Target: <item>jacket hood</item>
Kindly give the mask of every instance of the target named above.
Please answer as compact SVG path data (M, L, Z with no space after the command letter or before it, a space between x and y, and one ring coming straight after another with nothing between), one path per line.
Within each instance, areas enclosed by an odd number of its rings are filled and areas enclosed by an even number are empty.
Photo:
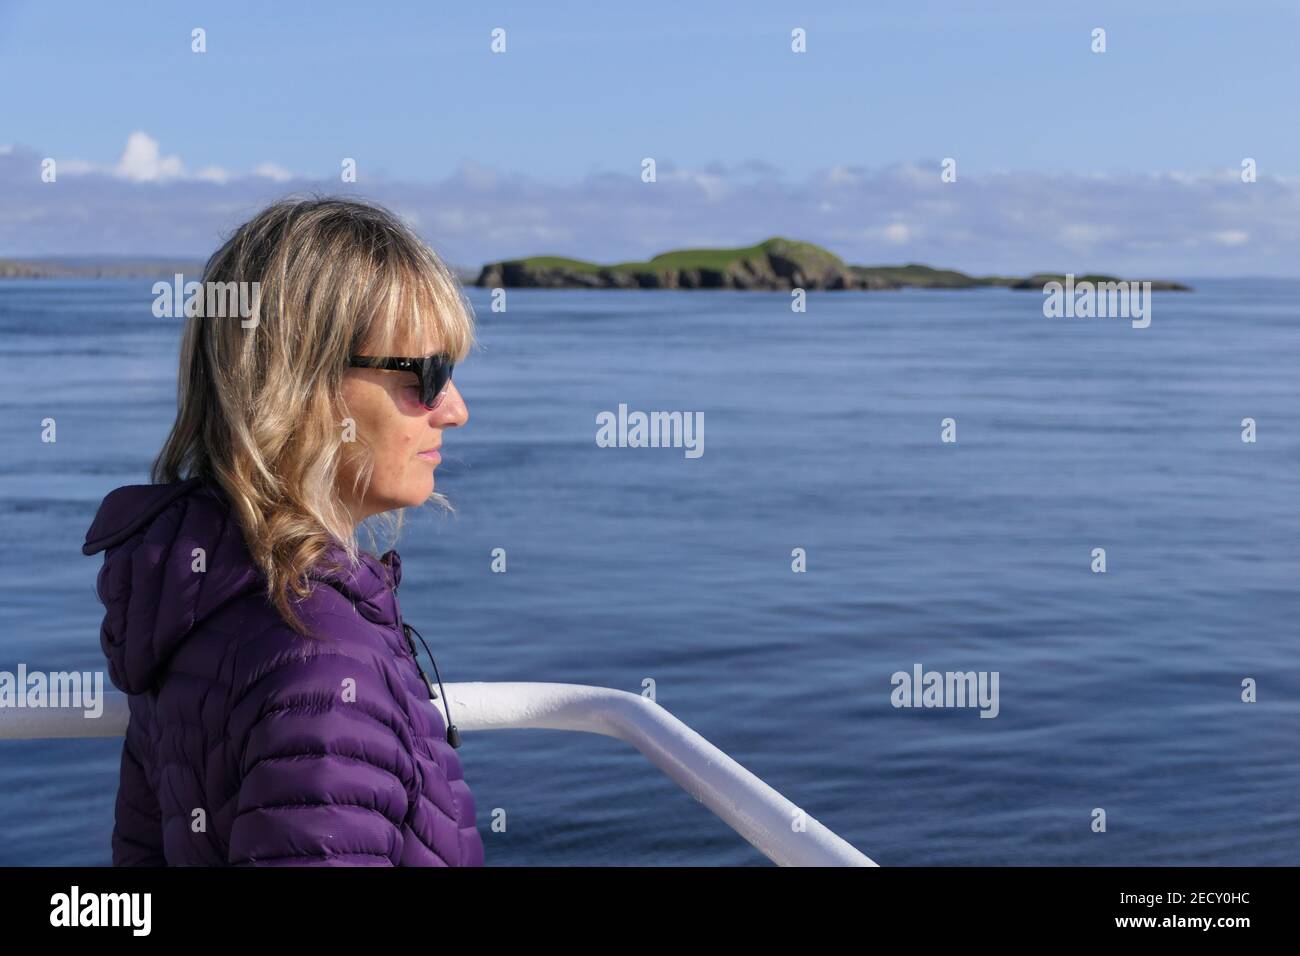
M108 661L110 681L126 694L140 694L152 688L170 659L199 624L229 602L247 594L266 590L265 577L253 562L226 494L216 483L197 477L171 483L122 486L106 495L87 533L82 552L89 556L104 550L105 558L97 580L97 591L106 611L101 629L101 647ZM375 623L395 625L399 617L394 590L401 580L401 562L396 550L377 558L362 551L358 565L349 568L344 550L336 544L308 577L330 585L349 598L362 616ZM268 601L268 624L280 619Z

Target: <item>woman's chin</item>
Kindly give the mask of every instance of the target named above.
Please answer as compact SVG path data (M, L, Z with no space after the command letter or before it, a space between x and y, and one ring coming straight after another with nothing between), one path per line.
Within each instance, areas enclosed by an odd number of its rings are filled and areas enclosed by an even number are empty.
M433 474L431 470L422 480L413 483L409 502L406 507L417 507L425 503L433 493L435 486L435 479Z

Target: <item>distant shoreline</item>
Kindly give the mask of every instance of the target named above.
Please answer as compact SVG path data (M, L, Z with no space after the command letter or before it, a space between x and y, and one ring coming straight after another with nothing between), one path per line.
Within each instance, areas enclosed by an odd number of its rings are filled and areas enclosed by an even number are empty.
M955 290L990 287L1041 291L1048 281L1064 282L1065 273L1037 273L1027 276L974 276L956 270L935 268L917 263L893 266L851 266L829 251L814 244L774 238L750 247L669 251L646 261L605 265L566 257L542 256L492 262L478 269L452 268L463 285L487 288L616 289L723 289L763 291L824 290L890 291L910 288ZM202 260L84 256L78 257L19 259L0 258L0 279L104 279L137 278L170 279L177 273L198 280L205 265ZM1074 282L1151 282L1152 291L1191 291L1191 286L1167 280L1121 279L1111 275L1077 274Z
M200 279L206 264L204 260L187 260L183 259L81 256L61 258L35 258L17 259L0 257L0 279L77 279L132 278L170 280L178 273L196 282ZM463 284L471 285L481 270L451 267Z
M26 260L0 259L0 279L67 279L132 278L170 278L178 273L198 279L205 265L203 261L102 258L83 257L79 259L32 259Z

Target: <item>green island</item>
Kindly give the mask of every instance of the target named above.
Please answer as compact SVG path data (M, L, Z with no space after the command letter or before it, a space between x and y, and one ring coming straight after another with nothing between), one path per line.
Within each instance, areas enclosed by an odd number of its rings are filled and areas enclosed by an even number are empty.
M1039 273L1027 277L973 276L957 271L916 264L897 266L851 266L829 250L811 243L774 237L752 246L726 249L691 249L666 252L643 262L628 262L606 265L566 257L540 256L495 262L485 265L473 283L479 287L709 289L772 290L894 290L906 288L961 289L993 286L1024 290L1041 289L1049 280L1065 281L1064 274ZM1075 282L1151 281L1151 290L1190 291L1187 285L1163 280L1138 280L1091 274L1075 277Z

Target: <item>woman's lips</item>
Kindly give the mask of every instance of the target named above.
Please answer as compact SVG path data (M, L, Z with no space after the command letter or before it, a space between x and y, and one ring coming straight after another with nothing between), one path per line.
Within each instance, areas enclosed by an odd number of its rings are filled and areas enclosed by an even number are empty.
M424 460L434 462L439 462L441 458L440 452L436 449L431 449L429 450L420 452L417 456Z

